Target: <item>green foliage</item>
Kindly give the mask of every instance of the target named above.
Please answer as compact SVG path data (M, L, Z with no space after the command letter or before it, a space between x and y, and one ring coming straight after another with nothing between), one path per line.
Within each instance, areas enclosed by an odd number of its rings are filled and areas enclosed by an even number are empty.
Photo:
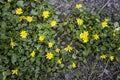
M20 79L31 80L46 80L48 76L55 76L73 69L74 68L72 64L73 63L75 63L77 67L78 59L82 60L81 61L81 62L86 63L87 58L92 58L94 55L99 61L102 54L107 54L107 59L110 60L108 56L113 56L116 58L112 61L120 61L120 54L119 56L120 49L118 49L120 46L120 38L119 25L117 22L113 23L109 19L107 27L103 28L101 24L104 20L102 19L97 15L95 13L91 14L87 11L76 9L75 8L72 12L71 17L67 18L63 21L61 22L57 16L54 7L44 0L37 1L29 0L19 0L17 1L13 0L10 2L8 2L4 0L0 0L0 79L3 80L16 79L16 80ZM88 34L89 39L87 43L83 43L83 39L80 38L80 33L85 32L83 31L88 31L89 35ZM25 18L24 20L20 21L20 16L28 16L32 17L32 22L30 22ZM42 17L43 11L49 11L50 13L49 17L44 19L43 15ZM28 34L26 38L22 38L20 34L22 30L25 30ZM51 51L54 56L51 60L47 59L46 54ZM22 8L23 12L23 13L19 15L15 13L17 8ZM80 18L83 20L83 24L78 26L77 19ZM51 27L51 21L53 21L54 20L58 23L53 27ZM65 50L68 44L73 49L69 51ZM12 74L12 70L15 70L13 69L18 69L18 74ZM93 36L93 35L98 33L99 37L96 41ZM42 41L39 41L39 36L43 36L46 38ZM52 48L49 47L47 43L52 42L53 44ZM59 58L62 58L62 62L59 64L57 63ZM31 54L32 51L35 51L35 56L32 57ZM55 52L56 48L60 48L60 52ZM12 49L11 42L15 43Z

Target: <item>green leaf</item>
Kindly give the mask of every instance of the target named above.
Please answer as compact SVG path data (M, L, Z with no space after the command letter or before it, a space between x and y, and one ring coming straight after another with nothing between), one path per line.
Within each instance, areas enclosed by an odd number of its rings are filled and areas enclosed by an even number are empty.
M83 60L83 63L87 64L87 61L85 57Z
M63 68L64 66L64 64L60 64L60 67Z
M23 5L24 1L20 0L21 1L17 1L17 6L22 7L24 7L24 3Z
M89 52L90 51L85 50L84 52L83 50L83 56L88 56Z
M72 69L72 66L70 65L69 64L68 69Z
M75 54L73 54L72 57L74 59L76 59L77 58Z
M95 20L98 22L100 22L100 20L98 19Z
M11 60L12 63L14 64L17 60L17 55L15 54L13 54Z
M40 78L40 80L47 80L47 75L41 75Z
M22 58L21 56L21 60L22 62L26 60L27 58L23 56Z
M4 70L4 68L1 64L0 67L0 71Z
M120 60L120 56L117 56L116 59L119 63Z
M35 3L32 2L31 4L33 8L34 7L35 9Z
M102 51L105 51L106 49L105 45L104 47L103 45L101 48Z
M4 0L0 0L0 3L4 3Z
M32 15L38 15L38 11L37 13L36 11L32 9L31 12Z
M4 33L2 34L1 34L0 38L3 39L7 39L7 37L5 33Z
M7 24L3 21L1 25L1 30L6 30Z
M38 29L42 29L43 25L42 27L42 24L37 24Z
M3 74L3 80L6 80L7 73L5 72L1 73Z
M9 71L4 71L2 72L3 78L2 80L6 80L7 75L9 75Z
M119 27L119 23L117 22L115 22L114 25L114 27Z
M9 3L5 4L5 5L4 9L7 10L10 8L10 4Z
M51 70L53 69L49 68L48 67L47 72L51 72Z
M65 42L60 43L63 45L65 45Z

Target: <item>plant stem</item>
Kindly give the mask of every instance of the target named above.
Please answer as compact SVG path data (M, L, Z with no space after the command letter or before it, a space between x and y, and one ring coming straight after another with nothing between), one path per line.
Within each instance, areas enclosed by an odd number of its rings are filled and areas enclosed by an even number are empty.
M111 0L108 0L102 7L98 12L99 15L100 13L106 6L110 1Z

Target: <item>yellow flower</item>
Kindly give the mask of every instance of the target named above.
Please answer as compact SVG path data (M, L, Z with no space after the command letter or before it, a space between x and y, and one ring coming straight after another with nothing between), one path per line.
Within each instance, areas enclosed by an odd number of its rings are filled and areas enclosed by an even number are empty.
M99 39L99 35L98 34L94 34L93 36L95 40L98 40Z
M9 1L9 3L13 1L11 0L7 0L8 3Z
M49 42L48 45L49 48L52 48L53 47L53 43L51 42Z
M59 53L60 51L59 47L58 49L57 47L55 50L56 53Z
M84 36L88 36L89 35L88 31L85 31L83 32Z
M48 18L50 13L49 11L43 11L42 17L43 16L44 18Z
M20 15L20 14L24 13L23 12L22 8L17 8L16 10L16 14Z
M118 50L120 50L120 47L118 47Z
M11 70L12 74L18 75L18 69L13 69L15 70Z
M15 44L12 39L11 37L11 40L10 45L13 49L14 48Z
M28 34L24 29L23 31L21 31L20 35L22 38L26 38Z
M57 63L60 64L62 63L62 58L58 59Z
M54 19L51 23L51 27L53 27L57 24L55 20Z
M39 36L39 41L43 41L45 38L44 36Z
M89 40L88 35L89 35L88 31L84 31L83 33L80 33L80 38L84 41L82 42L87 43Z
M77 22L78 25L82 25L83 24L83 20L79 18L78 17Z
M82 4L76 4L76 8L78 9L82 8Z
M52 52L50 52L46 54L46 58L50 60L51 58L52 60L53 56Z
M72 68L76 68L76 64L73 62L72 64Z
M86 43L89 41L88 37L84 37L86 38L83 38L83 42Z
M80 37L81 39L84 38L84 33L80 33Z
M32 17L31 16L27 16L26 19L28 22L32 22Z
M103 28L107 27L108 25L108 19L105 19L101 24Z
M70 52L74 49L69 45L66 45L68 46L64 49L66 52Z
M102 59L106 59L107 57L107 55L104 55L104 54L99 57Z
M111 62L112 61L114 60L114 56L110 56L109 58Z
M25 16L20 16L19 19L19 21L21 21L25 19Z
M35 52L33 50L30 55L31 57L35 57Z
M102 27L104 28L108 26L108 24L105 20L103 23L102 21Z

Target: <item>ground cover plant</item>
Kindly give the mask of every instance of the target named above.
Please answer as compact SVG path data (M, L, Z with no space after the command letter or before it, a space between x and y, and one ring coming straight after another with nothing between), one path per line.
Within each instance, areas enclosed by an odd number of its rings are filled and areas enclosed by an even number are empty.
M71 15L61 20L57 15L59 12L56 11L54 7L44 0L7 0L1 0L0 3L0 79L3 80L49 80L51 77L58 76L62 77L64 74L74 70L75 75L73 80L101 80L120 79L118 75L120 72L120 63L119 65L120 57L120 31L119 23L110 21L112 20L108 17L102 18L95 13L91 14L89 10L82 9L82 4L79 3L75 5L74 9L71 11ZM65 77L66 79L69 77Z

